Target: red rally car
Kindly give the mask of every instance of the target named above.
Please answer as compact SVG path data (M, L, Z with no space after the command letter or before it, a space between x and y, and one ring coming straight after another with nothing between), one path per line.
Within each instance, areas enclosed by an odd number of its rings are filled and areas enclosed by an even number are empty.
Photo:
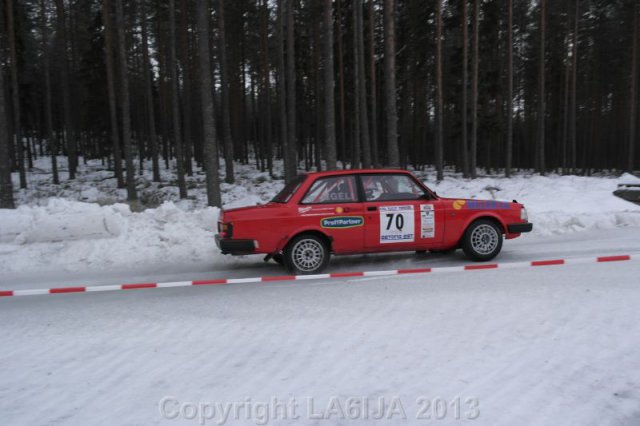
M501 250L503 238L512 239L532 230L524 206L516 202L506 202L448 198L440 197L409 172L403 170L373 169L369 170L348 170L313 173L299 176L288 184L272 201L263 205L225 210L220 213L216 243L222 253L235 255L266 254L265 260L273 259L299 274L316 274L327 266L331 254L353 254L404 251L442 251L462 248L466 255L477 262L493 259Z

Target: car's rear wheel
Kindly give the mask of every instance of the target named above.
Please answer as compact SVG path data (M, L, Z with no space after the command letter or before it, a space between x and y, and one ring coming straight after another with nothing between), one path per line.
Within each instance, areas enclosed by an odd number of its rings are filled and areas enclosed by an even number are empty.
M294 238L287 246L284 252L284 259L289 270L296 274L313 274L321 272L329 263L330 254L327 245L321 237L310 234L304 234Z
M471 259L475 261L486 261L494 258L501 250L503 239L502 231L494 222L485 219L481 219L472 223L465 232L462 243L462 247L465 254Z

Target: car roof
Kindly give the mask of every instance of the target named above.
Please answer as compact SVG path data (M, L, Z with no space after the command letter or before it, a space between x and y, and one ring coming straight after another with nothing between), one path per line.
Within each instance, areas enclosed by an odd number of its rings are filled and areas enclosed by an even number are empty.
M402 169L390 168L381 168L377 169L351 169L339 170L316 172L311 172L307 173L308 176L313 177L320 177L340 175L365 174L373 174L371 173L379 174L383 173L392 174L411 174L410 172Z

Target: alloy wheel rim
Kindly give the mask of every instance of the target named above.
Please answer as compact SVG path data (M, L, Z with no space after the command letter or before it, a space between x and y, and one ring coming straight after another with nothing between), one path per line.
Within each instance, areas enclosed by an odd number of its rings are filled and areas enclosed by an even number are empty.
M485 255L492 253L496 249L499 240L497 231L491 226L487 224L482 224L474 229L471 234L471 243L472 247L477 253Z
M300 270L307 272L315 270L322 264L325 254L322 246L318 241L310 239L303 239L294 245L292 252L292 256L294 264Z

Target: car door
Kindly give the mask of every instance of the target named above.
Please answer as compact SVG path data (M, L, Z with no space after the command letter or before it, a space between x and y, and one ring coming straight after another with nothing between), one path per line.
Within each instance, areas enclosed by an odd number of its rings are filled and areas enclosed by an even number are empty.
M332 239L332 248L334 252L340 253L357 252L362 250L362 244L364 233L364 226L363 207L358 195L358 184L354 175L338 175L318 178L302 198L298 207L298 214L305 220L308 227L320 227L321 231Z
M409 174L380 173L361 175L360 180L364 196L365 228L364 244L366 248L372 249L376 248L385 251L421 249L432 247L443 241L444 233L444 219L443 212L437 200L431 199L430 194Z

